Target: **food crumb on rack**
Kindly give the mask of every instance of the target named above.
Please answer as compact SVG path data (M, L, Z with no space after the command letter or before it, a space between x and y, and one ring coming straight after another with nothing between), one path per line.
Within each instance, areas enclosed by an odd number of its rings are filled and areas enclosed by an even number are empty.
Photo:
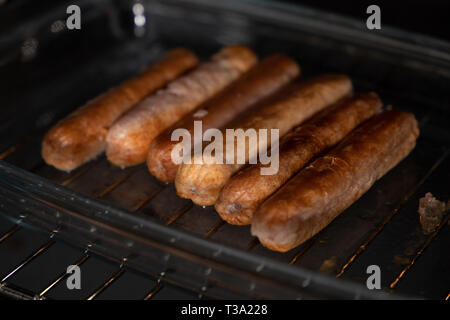
M426 235L433 233L439 226L442 220L444 213L449 207L449 203L446 204L445 202L437 200L429 191L425 196L419 199L419 205L418 212L420 216L420 221L422 228L423 233Z

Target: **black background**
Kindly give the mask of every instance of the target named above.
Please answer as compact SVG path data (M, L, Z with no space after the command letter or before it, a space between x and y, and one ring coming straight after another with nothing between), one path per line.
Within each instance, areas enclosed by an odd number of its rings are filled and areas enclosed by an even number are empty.
M366 10L369 5L374 4L379 6L381 10L381 25L387 25L420 33L445 40L450 42L450 0L412 0L408 1L390 0L359 0L355 1L343 0L304 0L300 1L296 0L284 0L281 2L297 3L311 7L318 8L331 12L366 20L367 17Z

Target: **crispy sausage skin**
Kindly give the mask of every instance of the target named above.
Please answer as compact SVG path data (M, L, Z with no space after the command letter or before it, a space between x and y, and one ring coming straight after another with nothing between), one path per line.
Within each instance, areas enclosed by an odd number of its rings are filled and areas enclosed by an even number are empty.
M158 62L148 68L140 74L107 91L75 111L52 127L43 139L41 154L46 163L62 170L70 171L99 155L104 150L106 133L111 124L124 113L149 94L163 86L197 64L199 60L194 53L187 49L179 48L170 51Z
M169 182L174 180L178 168L178 164L174 163L171 158L172 151L179 142L170 140L173 131L178 128L184 128L188 130L193 138L194 124L194 120L201 120L203 131L212 128L221 128L239 114L248 109L257 102L267 97L275 92L299 75L300 69L296 62L290 58L282 54L273 54L263 60L259 63L247 73L222 92L185 117L173 126L162 133L154 140L150 148L147 158L147 165L151 174L162 181Z
M340 99L351 94L352 90L352 83L348 77L341 75L325 75L289 87L289 92L282 94L282 98L272 103L263 106L237 123L235 129L239 128L244 130L251 129L267 129L269 133L271 129L278 129L281 137L294 127L321 110ZM191 164L184 163L178 168L175 184L178 195L184 198L189 198L198 205L213 205L216 201L223 186L234 173L244 166L244 164L230 164L202 163L194 158ZM235 149L245 148L246 162L257 155L260 148L264 150L270 146L270 138L262 143L258 142L252 145L245 143L245 146L238 146L235 138Z
M138 164L145 161L151 143L156 136L179 120L199 105L219 92L256 64L258 59L256 55L247 47L238 45L225 47L212 57L210 61L203 63L194 70L170 83L166 88L145 99L129 112L124 115L113 124L107 134L106 141L106 154L109 161L116 165L124 167Z
M223 219L232 224L243 225L250 224L254 214L259 205L313 158L331 147L340 141L351 131L363 122L381 111L382 103L377 94L372 92L358 95L352 98L329 108L304 124L297 127L286 135L282 140L279 152L279 171L273 175L261 175L261 168L268 165L257 164L246 167L231 178L223 188L215 205L217 211Z
M326 226L337 216L359 198L380 178L409 154L414 147L419 133L418 124L413 114L399 111L388 111L374 117L351 133L334 149L324 156L317 159L295 176L262 204L257 211L253 219L251 229L252 234L258 237L261 243L270 249L283 252L287 251L299 245L320 231Z

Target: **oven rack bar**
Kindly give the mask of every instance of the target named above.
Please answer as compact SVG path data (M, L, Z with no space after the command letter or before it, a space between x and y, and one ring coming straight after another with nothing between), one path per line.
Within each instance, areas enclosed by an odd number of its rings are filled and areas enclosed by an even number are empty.
M33 252L19 264L0 281L0 292L8 296L16 299L35 300L50 299L45 295L56 286L60 282L68 277L69 273L65 270L58 275L55 279L44 288L37 293L32 292L13 283L8 282L7 280L29 264L50 248L55 242L53 233L49 236L50 240ZM88 300L92 300L113 284L113 282L125 273L127 268L124 263L119 265L119 270L95 290L87 297ZM157 280L157 285L149 291L149 292L144 298L147 300L153 297L164 287L163 283L164 277L160 275ZM75 266L80 266L86 262L92 255L97 255L87 248L79 259L72 264ZM19 230L23 227L16 225L10 230ZM7 234L11 236L14 234L9 231L2 235L2 239ZM139 270L134 270L134 272L142 273ZM147 275L142 274L143 276L148 277ZM30 230L29 232L34 232Z

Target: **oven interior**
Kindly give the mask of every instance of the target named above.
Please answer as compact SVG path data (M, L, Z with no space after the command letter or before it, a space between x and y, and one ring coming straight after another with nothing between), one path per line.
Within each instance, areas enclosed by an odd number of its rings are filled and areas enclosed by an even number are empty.
M450 113L450 45L438 40L389 28L368 32L364 23L304 7L258 1L231 1L173 0L124 2L111 0L79 1L82 12L82 30L68 30L65 26L67 2L42 2L39 8L30 1L6 1L0 9L0 89L2 100L0 116L0 292L16 298L259 298L395 298L402 297L448 299L450 283L448 246L450 237L447 215L437 231L426 237L421 231L417 211L419 198L429 191L440 200L449 200L450 163L448 122ZM111 165L102 156L67 174L44 164L40 154L41 138L53 124L89 99L134 74L160 57L167 49L177 46L192 48L204 59L230 42L250 45L261 56L276 52L283 52L299 60L304 78L323 73L345 73L352 78L356 91L377 91L386 106L413 112L419 121L421 133L413 152L327 227L301 246L283 254L267 250L251 235L248 227L231 226L223 222L211 207L202 208L176 196L173 184L162 184L149 174L144 165L123 169ZM69 291L64 287L67 267L71 264L80 265L86 275L84 291ZM381 268L383 290L366 290L367 266L376 264ZM146 23L136 23L137 15L143 15ZM12 19L20 11L21 21Z

